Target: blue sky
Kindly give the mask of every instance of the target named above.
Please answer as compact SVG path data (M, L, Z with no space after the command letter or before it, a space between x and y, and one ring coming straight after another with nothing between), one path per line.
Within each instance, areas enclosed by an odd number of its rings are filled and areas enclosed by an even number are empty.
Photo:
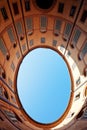
M69 72L67 66L65 62L60 55L56 52L50 49L41 48L37 48L39 49L36 49L27 54L27 55L23 60L23 61L20 66L18 74L17 83L18 95L19 93L20 100L23 106L23 107L29 116L36 121L42 123L48 124L53 122L60 118L66 109L67 106L69 101L70 96L71 82Z

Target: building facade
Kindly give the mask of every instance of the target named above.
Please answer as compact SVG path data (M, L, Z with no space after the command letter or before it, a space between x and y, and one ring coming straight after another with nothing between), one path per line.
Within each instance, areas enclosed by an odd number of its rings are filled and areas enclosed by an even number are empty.
M41 0L43 1L37 0L0 0L0 130L58 130L87 130L87 0L49 0ZM58 121L48 125L37 123L31 119L29 117L25 112L19 100L17 89L17 75L20 63L21 63L25 55L26 55L32 50L39 47L52 49L58 52L64 59L69 67L69 70L71 74L72 84L71 101L70 99L69 107L66 111L64 115Z

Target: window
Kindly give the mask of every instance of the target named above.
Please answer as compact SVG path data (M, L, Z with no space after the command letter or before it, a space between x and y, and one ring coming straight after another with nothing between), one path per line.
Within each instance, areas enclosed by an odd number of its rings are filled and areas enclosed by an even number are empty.
M11 79L9 78L8 77L8 83L10 88L12 87L12 83L13 84Z
M84 11L80 20L80 21L84 23L86 21L87 17L87 10L84 10Z
M4 72L2 72L2 78L6 79L4 78L6 78L6 73Z
M59 13L63 13L64 7L64 3L59 3L58 10Z
M30 1L29 0L25 0L25 9L26 11L30 11Z
M31 47L34 43L33 39L31 40L30 41L30 45Z
M8 117L9 119L10 117L10 120L14 121L12 122L17 122L17 120L15 114L13 112L5 110L4 112L5 112Z
M59 33L61 29L62 21L58 19L56 19L54 27L54 33L56 36L60 34Z
M41 39L41 43L45 43L45 38L43 36Z
M0 96L3 96L3 89L1 85L0 88Z
M79 93L75 96L75 100L78 100L80 97L80 93Z
M57 40L53 40L53 44L52 42L53 46L55 46L57 45Z
M65 48L64 45L61 44L60 47L60 51L63 52Z
M81 119L87 120L87 107L84 111L83 115L82 115Z
M31 16L30 18L26 18L26 28L28 31L28 35L31 35L33 32L33 22Z
M8 19L8 16L5 8L3 6L0 10L1 10L2 15L5 21L6 20Z
M75 14L76 10L76 6L72 6L70 11L70 15L72 18Z
M72 67L73 71L76 67L76 63L74 62L73 62Z
M5 57L7 53L7 50L2 39L0 37L0 50Z
M47 22L47 17L45 16L41 16L40 21L40 31L42 32L46 32Z
M7 91L1 86L0 87L0 96L1 96L7 99L9 98L8 95Z
M12 28L9 28L7 31L9 37L11 42L14 43L15 41L15 40Z
M18 6L16 2L12 4L13 6L14 14L17 15L19 14Z
M87 52L87 40L86 42L81 50L79 54L79 59L82 60L86 54Z
M81 82L80 76L76 81L76 85L79 85Z
M68 49L67 54L68 59L69 57L71 54L71 53Z
M72 29L72 24L71 23L67 23L65 27L64 34L64 40L68 40Z
M16 53L17 60L18 59L20 58L20 54L18 50Z
M74 49L76 45L81 34L81 31L79 29L75 29L74 35L72 41L71 45Z
M26 49L26 44L23 44L22 47L23 53Z
M23 34L22 23L21 22L17 22L16 25L17 32L19 36L22 34Z
M28 30L32 30L32 18L27 18L26 21L26 26Z
M13 71L14 73L15 67L15 66L13 62L11 64L11 68Z

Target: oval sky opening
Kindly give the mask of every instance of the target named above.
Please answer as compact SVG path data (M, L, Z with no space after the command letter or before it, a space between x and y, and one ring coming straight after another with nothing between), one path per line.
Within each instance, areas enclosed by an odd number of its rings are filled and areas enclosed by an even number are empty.
M24 58L21 64L20 65L17 78L17 85L18 95L21 103L23 107L26 112L31 118L37 122L44 124L49 124L54 122L58 120L64 113L68 105L70 99L71 85L71 81L70 76L66 62L63 59L57 52L50 49L44 48L37 48L28 53Z

